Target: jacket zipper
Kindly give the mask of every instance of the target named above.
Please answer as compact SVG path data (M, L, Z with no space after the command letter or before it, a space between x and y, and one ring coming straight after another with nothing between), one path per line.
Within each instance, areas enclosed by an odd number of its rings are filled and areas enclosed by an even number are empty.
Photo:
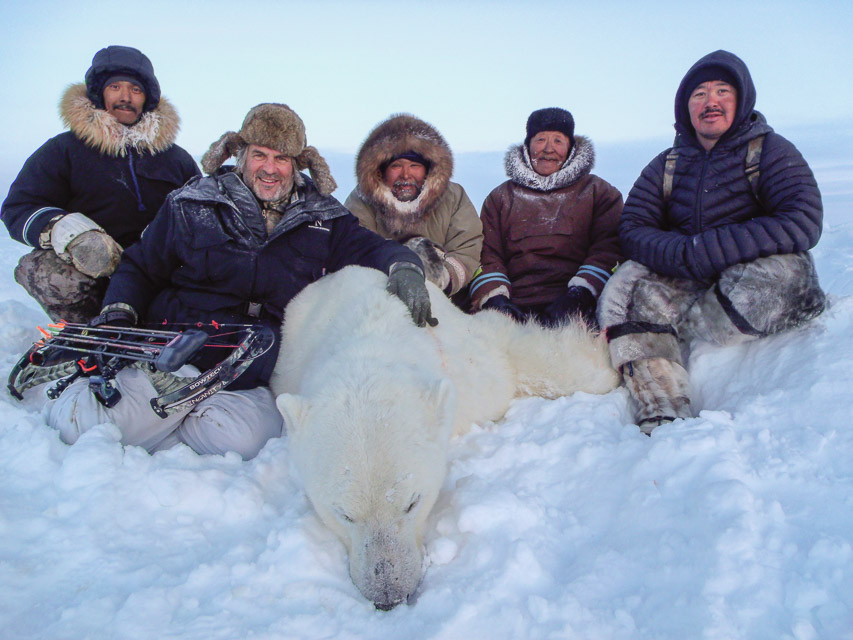
M128 155L130 172L134 186L138 202L138 211L146 211L146 208L143 202L135 171L133 159L133 148L128 148Z
M704 184L712 150L704 152L702 168L700 178L695 196L697 204L694 214L694 223L695 233L701 233L703 230Z

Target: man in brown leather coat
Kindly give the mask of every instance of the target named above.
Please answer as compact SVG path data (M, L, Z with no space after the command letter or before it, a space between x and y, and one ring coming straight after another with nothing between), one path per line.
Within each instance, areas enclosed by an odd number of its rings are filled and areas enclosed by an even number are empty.
M572 316L579 315L594 325L597 299L621 255L617 229L623 199L617 189L591 173L595 158L592 144L586 137L574 135L574 120L569 112L558 107L533 111L527 122L527 135L523 144L511 147L504 158L509 179L491 192L484 203L481 215L484 231L484 245L481 259L482 271L471 283L472 308L495 308L520 320L531 315L544 324L557 324Z

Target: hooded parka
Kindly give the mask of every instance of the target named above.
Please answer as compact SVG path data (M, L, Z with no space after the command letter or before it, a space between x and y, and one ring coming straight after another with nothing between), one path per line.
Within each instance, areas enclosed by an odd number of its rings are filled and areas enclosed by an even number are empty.
M138 239L142 231L154 217L169 193L200 173L195 161L185 150L174 144L180 122L177 112L165 98L160 98L156 107L143 113L139 121L131 126L122 125L110 113L92 103L82 82L68 87L60 103L60 116L70 130L48 140L26 162L11 187L0 214L14 240L39 248L39 235L52 218L77 211L96 222L122 246L127 247Z
M382 122L371 132L359 151L356 163L357 188L346 198L345 205L359 220L363 226L387 238L403 242L415 237L424 237L440 246L446 254L444 258L450 278L449 293L454 294L467 285L479 265L482 242L482 226L476 210L462 186L449 180L453 171L453 159L450 147L435 128L413 116L401 114ZM398 201L381 177L383 169L396 155L413 151L424 157L429 166L422 191L413 202Z

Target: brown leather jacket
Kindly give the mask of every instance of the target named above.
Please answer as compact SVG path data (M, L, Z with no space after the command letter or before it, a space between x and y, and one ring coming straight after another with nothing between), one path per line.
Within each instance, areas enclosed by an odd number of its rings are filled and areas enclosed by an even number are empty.
M509 180L493 190L485 200L481 213L484 232L484 244L481 258L482 272L471 282L472 308L477 309L491 296L503 293L520 305L548 304L561 295L569 284L587 285L598 296L621 256L617 227L623 204L621 195L615 187L590 172L594 163L594 152L591 142L582 136L576 136L576 142L565 165L557 172L547 177L537 174L531 167L526 149L522 144L511 148L504 159Z

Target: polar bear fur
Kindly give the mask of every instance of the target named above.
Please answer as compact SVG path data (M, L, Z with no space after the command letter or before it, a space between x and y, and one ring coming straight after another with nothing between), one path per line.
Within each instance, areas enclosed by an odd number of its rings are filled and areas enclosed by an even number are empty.
M417 328L402 302L385 291L387 277L379 271L351 266L308 286L287 306L280 354L270 385L287 428L291 453L309 498L324 523L340 537L349 552L350 574L357 588L380 609L389 609L414 593L422 577L422 540L426 521L444 481L450 435L464 433L473 424L502 418L513 399L520 396L558 397L580 391L603 394L616 387L620 378L610 366L606 344L578 323L558 329L544 329L535 324L520 325L499 312L488 311L469 316L457 309L439 289L428 283L433 314L440 322L435 328Z

